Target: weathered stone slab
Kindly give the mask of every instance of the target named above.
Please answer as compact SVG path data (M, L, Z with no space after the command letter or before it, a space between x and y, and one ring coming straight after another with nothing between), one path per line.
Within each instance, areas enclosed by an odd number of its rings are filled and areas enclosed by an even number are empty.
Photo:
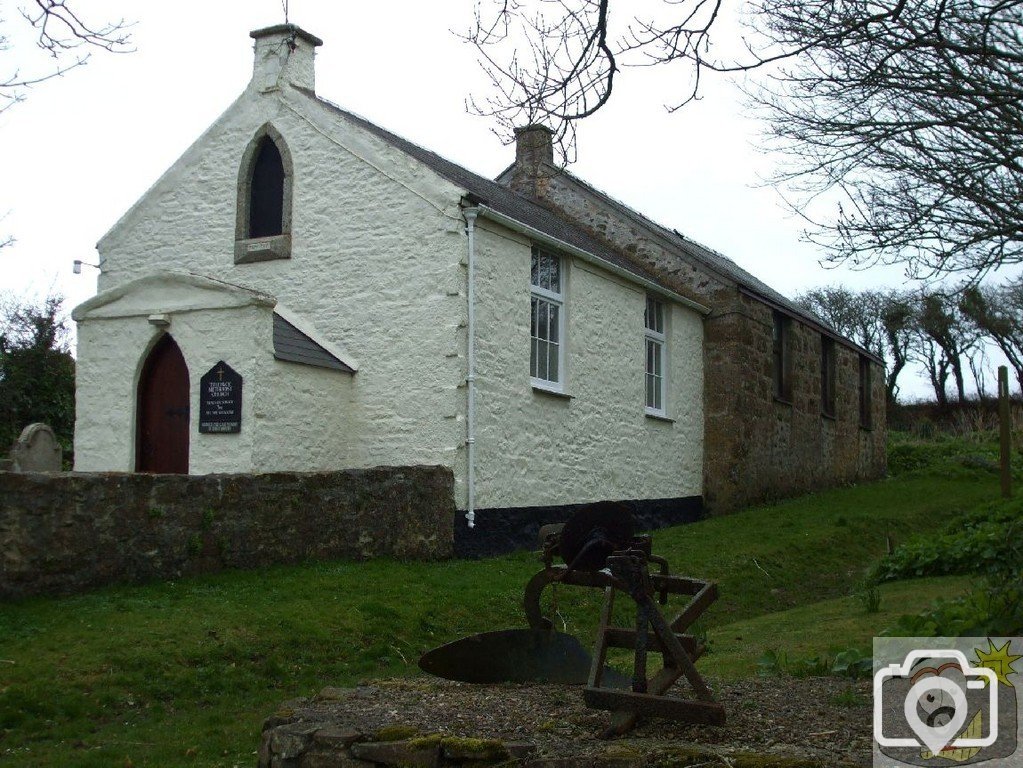
M299 762L300 768L374 768L375 763L357 759L331 750L312 750L304 754Z
M314 740L318 745L338 751L346 749L356 742L364 740L365 736L358 730L354 728L342 726L332 726L319 729L314 735Z
M387 766L400 766L404 768L436 768L440 761L441 747L439 738L431 739L426 738L404 741L355 743L351 747L351 753L354 757Z
M48 425L41 423L34 423L26 426L10 451L11 470L17 472L59 472L62 468L62 449L53 431Z
M299 757L309 748L313 740L313 734L323 727L323 723L306 723L300 722L277 727L270 732L270 748L274 757L282 759L290 759Z
M509 741L504 743L505 748L511 758L520 760L528 757L535 753L537 748L534 743L522 741Z

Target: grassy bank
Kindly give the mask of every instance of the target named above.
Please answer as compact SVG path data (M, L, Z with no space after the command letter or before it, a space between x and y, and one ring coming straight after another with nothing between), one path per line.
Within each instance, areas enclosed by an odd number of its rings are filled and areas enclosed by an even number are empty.
M522 625L520 602L524 581L540 567L532 555L524 554L482 561L414 564L385 561L319 564L233 573L172 583L108 589L80 597L32 600L0 606L0 762L14 766L202 765L215 766L253 765L260 722L284 699L311 694L324 685L349 685L368 677L414 674L417 656L427 648L482 629ZM944 522L997 494L996 478L985 467L954 462L918 468L881 483L840 489L655 533L655 551L667 557L677 572L718 580L722 596L703 622L715 646L706 661L709 670L729 675L749 674L761 648L756 638L772 637L801 650L821 650L827 638L807 636L806 627L821 624L821 616L856 618L844 601L867 570L886 550L886 537L898 542ZM558 607L566 626L590 644L597 597L592 591L562 589ZM882 606L891 613L962 583L957 581L885 585ZM860 637L870 638L883 616L854 621Z

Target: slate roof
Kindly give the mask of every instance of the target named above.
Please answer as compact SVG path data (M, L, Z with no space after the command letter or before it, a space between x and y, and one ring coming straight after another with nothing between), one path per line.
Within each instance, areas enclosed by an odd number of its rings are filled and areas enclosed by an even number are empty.
M294 89L419 161L466 192L480 203L550 236L588 252L635 275L672 290L656 272L633 263L607 244L598 240L550 209L513 191L498 183L474 173L379 126L305 89L296 87Z
M354 373L354 370L275 312L273 316L273 339L274 357L279 360L342 371L348 373Z
M657 271L642 266L625 257L609 244L590 235L585 230L549 208L497 182L478 175L355 114L348 111L307 89L292 86L295 90L419 161L466 192L479 202L536 230L581 249L637 276L653 282L669 290L674 290ZM690 259L720 278L734 283L740 288L782 311L797 317L807 324L876 359L873 354L852 342L820 318L814 315L745 270L729 258L686 237L676 230L666 228L567 172L562 170L570 178L606 202L620 214L657 233L676 249L680 259Z

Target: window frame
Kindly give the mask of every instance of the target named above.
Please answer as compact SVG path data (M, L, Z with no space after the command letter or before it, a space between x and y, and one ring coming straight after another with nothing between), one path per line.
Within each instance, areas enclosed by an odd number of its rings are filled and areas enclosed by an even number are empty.
M873 423L872 415L873 397L872 389L873 381L873 375L871 361L867 356L860 354L859 359L858 393L859 397L859 426L864 429L872 429Z
M568 259L557 253L535 245L531 247L530 266L530 382L533 388L558 393L564 393L566 377L565 356L566 339L565 335L567 295L566 297ZM542 302L551 307L557 307L556 341L550 342L550 322L548 313L548 333L545 339L534 335L534 302ZM554 291L533 283L533 261L545 257L549 257L557 260L558 290ZM557 379L539 377L538 343L557 345ZM550 360L548 347L548 374ZM534 370L534 360L537 366Z
M644 410L647 415L663 417L667 417L668 369L668 315L666 303L647 294L644 309L644 367L643 390ZM660 364L660 372L651 372L651 349L656 349L660 353L657 357ZM649 383L652 376L655 381L655 400L660 399L660 407L650 402L651 389ZM655 321L651 324L651 309L654 309ZM660 322L656 322L658 313Z
M779 311L774 310L772 316L772 393L775 400L788 404L792 403L791 380L791 318Z
M836 355L836 341L825 334L821 334L821 354L820 358L821 374L821 414L829 418L837 418L837 378Z
M292 210L294 167L290 151L283 137L272 124L266 123L257 130L244 151L239 168L237 189L235 243L234 252L234 263L239 264L291 258L292 232ZM280 155L283 172L283 191L281 233L262 237L249 237L252 194L252 179L262 143L266 139L272 141Z

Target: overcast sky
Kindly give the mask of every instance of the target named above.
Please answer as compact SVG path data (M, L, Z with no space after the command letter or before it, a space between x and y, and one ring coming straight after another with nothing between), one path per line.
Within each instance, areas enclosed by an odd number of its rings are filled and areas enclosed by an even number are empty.
M0 115L0 216L0 235L14 235L17 243L0 251L0 288L35 297L57 290L74 306L95 293L95 270L72 275L72 260L96 261L95 243L247 85L252 69L250 30L284 21L280 0L182 0L139 3L120 0L82 0L78 5L96 18L133 20L134 54L95 53L88 65L30 90L27 100ZM785 211L776 192L758 183L771 169L771 159L755 150L758 126L744 116L738 93L731 86L711 87L702 101L669 115L663 105L672 95L671 73L647 69L622 73L614 102L579 128L578 157L572 172L659 222L725 254L787 296L812 286L839 283L858 288L902 283L901 271L892 268L863 271L821 268L819 250L800 241L801 222ZM465 100L471 93L486 95L487 83L476 64L474 49L453 35L471 24L471 0L379 0L362 3L291 0L290 20L324 40L317 54L317 93L482 175L493 177L513 160L513 148L501 145L485 119L467 114ZM11 50L0 54L0 76L47 63L34 55L31 30L7 1L0 8Z

